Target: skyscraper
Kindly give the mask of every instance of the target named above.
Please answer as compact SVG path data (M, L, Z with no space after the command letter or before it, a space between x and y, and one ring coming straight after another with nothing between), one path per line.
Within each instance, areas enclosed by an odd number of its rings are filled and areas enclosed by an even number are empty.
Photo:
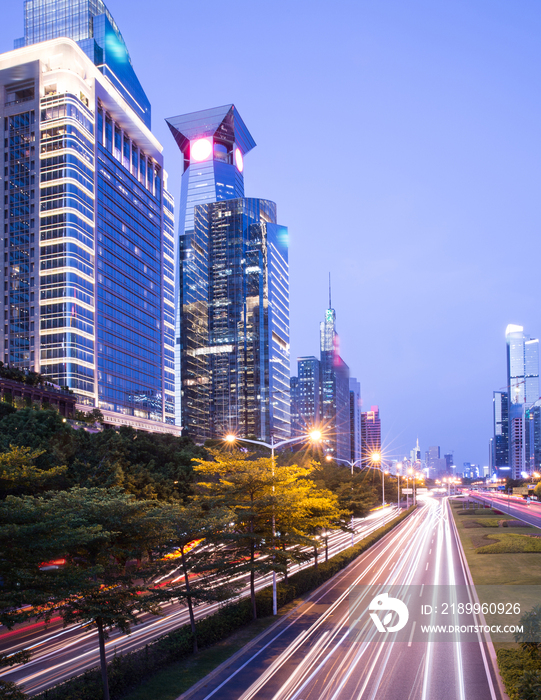
M326 311L324 320L320 325L321 409L322 428L326 436L327 448L330 455L339 459L351 459L350 420L349 368L340 356L339 349L339 339L336 330L336 314L329 297L329 307Z
M493 419L494 435L492 445L491 466L494 471L503 473L509 470L509 402L509 391L493 391Z
M180 389L181 408L180 419L189 434L199 441L233 431L242 436L253 435L263 439L288 437L290 432L289 333L289 285L287 229L277 223L275 203L265 200L244 198L244 156L256 145L233 104L226 106L166 119L182 155L184 168L179 219L179 243L177 352L177 384Z
M350 460L355 461L361 459L361 446L362 442L361 435L361 390L360 383L354 378L349 378L350 400L350 435L351 453Z
M172 281L174 273L173 203L164 186L162 147L150 131L150 106L137 80L119 30L102 0L25 0L25 37L16 43L19 49L0 55L0 110L4 167L3 231L4 263L1 272L4 291L4 324L2 330L5 363L39 371L54 383L72 388L81 407L100 407L107 422L150 430L175 431L164 424L174 422L174 302Z
M527 451L527 440L526 431L530 432L530 426L526 424L526 410L539 399L539 340L527 337L522 326L509 324L506 329L507 361L507 382L509 402L509 463L512 478L520 478L521 472L533 471ZM533 411L531 420L535 421L537 413Z
M320 378L320 362L315 356L297 358L297 376L291 378L291 430L292 436L306 434L307 429L320 424L321 416L320 399L321 395Z
M371 406L371 410L362 413L361 418L361 455L363 466L366 466L372 463L372 455L375 453L381 453L381 423L379 415L379 406Z

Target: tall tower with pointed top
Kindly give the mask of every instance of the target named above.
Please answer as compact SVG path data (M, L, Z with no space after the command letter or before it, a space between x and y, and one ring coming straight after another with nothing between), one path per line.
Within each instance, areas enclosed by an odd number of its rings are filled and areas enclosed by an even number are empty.
M223 436L225 432L234 432L240 436L255 435L263 439L288 437L290 432L289 388L289 287L287 253L287 228L277 225L275 204L266 200L244 198L244 156L255 147L255 142L233 104L170 118L166 120L184 159L179 212L179 255L177 277L177 351L176 355L177 421L197 441Z

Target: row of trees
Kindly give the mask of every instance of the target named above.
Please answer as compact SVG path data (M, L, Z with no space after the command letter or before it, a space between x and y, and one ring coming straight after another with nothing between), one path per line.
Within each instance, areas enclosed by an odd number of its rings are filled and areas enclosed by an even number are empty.
M287 455L277 463L259 454L199 448L185 438L138 433L130 429L92 433L73 429L54 412L25 409L5 415L0 421L0 622L10 627L33 616L47 620L60 614L65 624L90 620L97 630L106 689L105 639L108 629L116 628L128 633L139 612L159 613L162 602L176 600L185 602L189 610L195 652L197 648L194 606L208 600L227 600L249 581L253 614L256 618L255 578L274 570L286 577L293 564L318 555L321 532L347 525L351 513L361 517L376 501L380 486L380 474L360 473L352 477L347 468L315 463L309 454ZM58 568L48 562L64 560ZM198 547L191 546L195 540L203 540Z

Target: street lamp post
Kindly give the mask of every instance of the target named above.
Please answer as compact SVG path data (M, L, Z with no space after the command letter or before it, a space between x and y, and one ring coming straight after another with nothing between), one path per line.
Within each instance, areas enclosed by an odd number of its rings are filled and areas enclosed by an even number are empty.
M307 435L288 439L277 442L274 441L274 436L271 436L271 443L238 437L232 434L225 435L224 440L228 443L242 442L254 444L271 450L272 475L274 478L275 450L280 448L288 444L292 444L298 442L320 442L322 437L320 430L313 430ZM273 566L272 577L273 601L273 615L277 615L277 587L276 572ZM273 504L272 527L273 549L276 550L275 539L276 535L275 526L275 521L274 506ZM273 564L275 559L275 554L273 554ZM275 487L273 483L273 493Z

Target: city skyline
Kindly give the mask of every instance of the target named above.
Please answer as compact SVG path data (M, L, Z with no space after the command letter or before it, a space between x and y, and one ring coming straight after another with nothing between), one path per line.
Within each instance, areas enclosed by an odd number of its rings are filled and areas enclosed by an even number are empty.
M323 3L276 4L275 12L265 14L266 31L279 35L292 49L287 59L281 55L267 58L256 40L260 15L245 3L236 3L232 19L217 18L210 3L205 14L196 5L179 9L164 2L140 23L146 5L109 0L108 7L122 29L135 70L153 106L153 129L165 148L170 191L178 198L180 171L170 158L176 147L163 120L166 115L234 102L250 125L259 149L245 158L251 184L247 197L268 197L279 204L279 220L288 222L290 233L291 313L291 359L317 353L317 324L325 307L327 272L333 273L333 304L340 319L341 351L361 385L364 410L377 403L384 416L383 444L391 454L402 458L418 435L422 449L438 443L444 452L454 451L456 462L487 463L487 442L492 433L491 392L505 384L505 363L500 353L507 324L521 324L536 338L541 330L535 293L521 295L520 316L516 312L519 293L510 281L534 279L540 250L534 235L538 227L539 142L535 137L540 98L529 88L535 82L541 14L535 3L524 3L519 10L483 2L435 9L416 2L406 10L398 2L343 4L340 12L330 12ZM23 31L23 12L18 3L10 3L4 12L0 51L9 51ZM507 248L511 235L532 239L527 261L510 262ZM196 53L201 25L208 34L203 57ZM162 67L176 63L181 66L178 82ZM333 137L323 140L324 124L334 121ZM322 56L323 36L334 49ZM256 75L268 90L255 92ZM325 95L325 117L316 107ZM182 66L189 78L180 90ZM178 25L183 29L183 42L175 40ZM161 50L149 52L149 41Z

